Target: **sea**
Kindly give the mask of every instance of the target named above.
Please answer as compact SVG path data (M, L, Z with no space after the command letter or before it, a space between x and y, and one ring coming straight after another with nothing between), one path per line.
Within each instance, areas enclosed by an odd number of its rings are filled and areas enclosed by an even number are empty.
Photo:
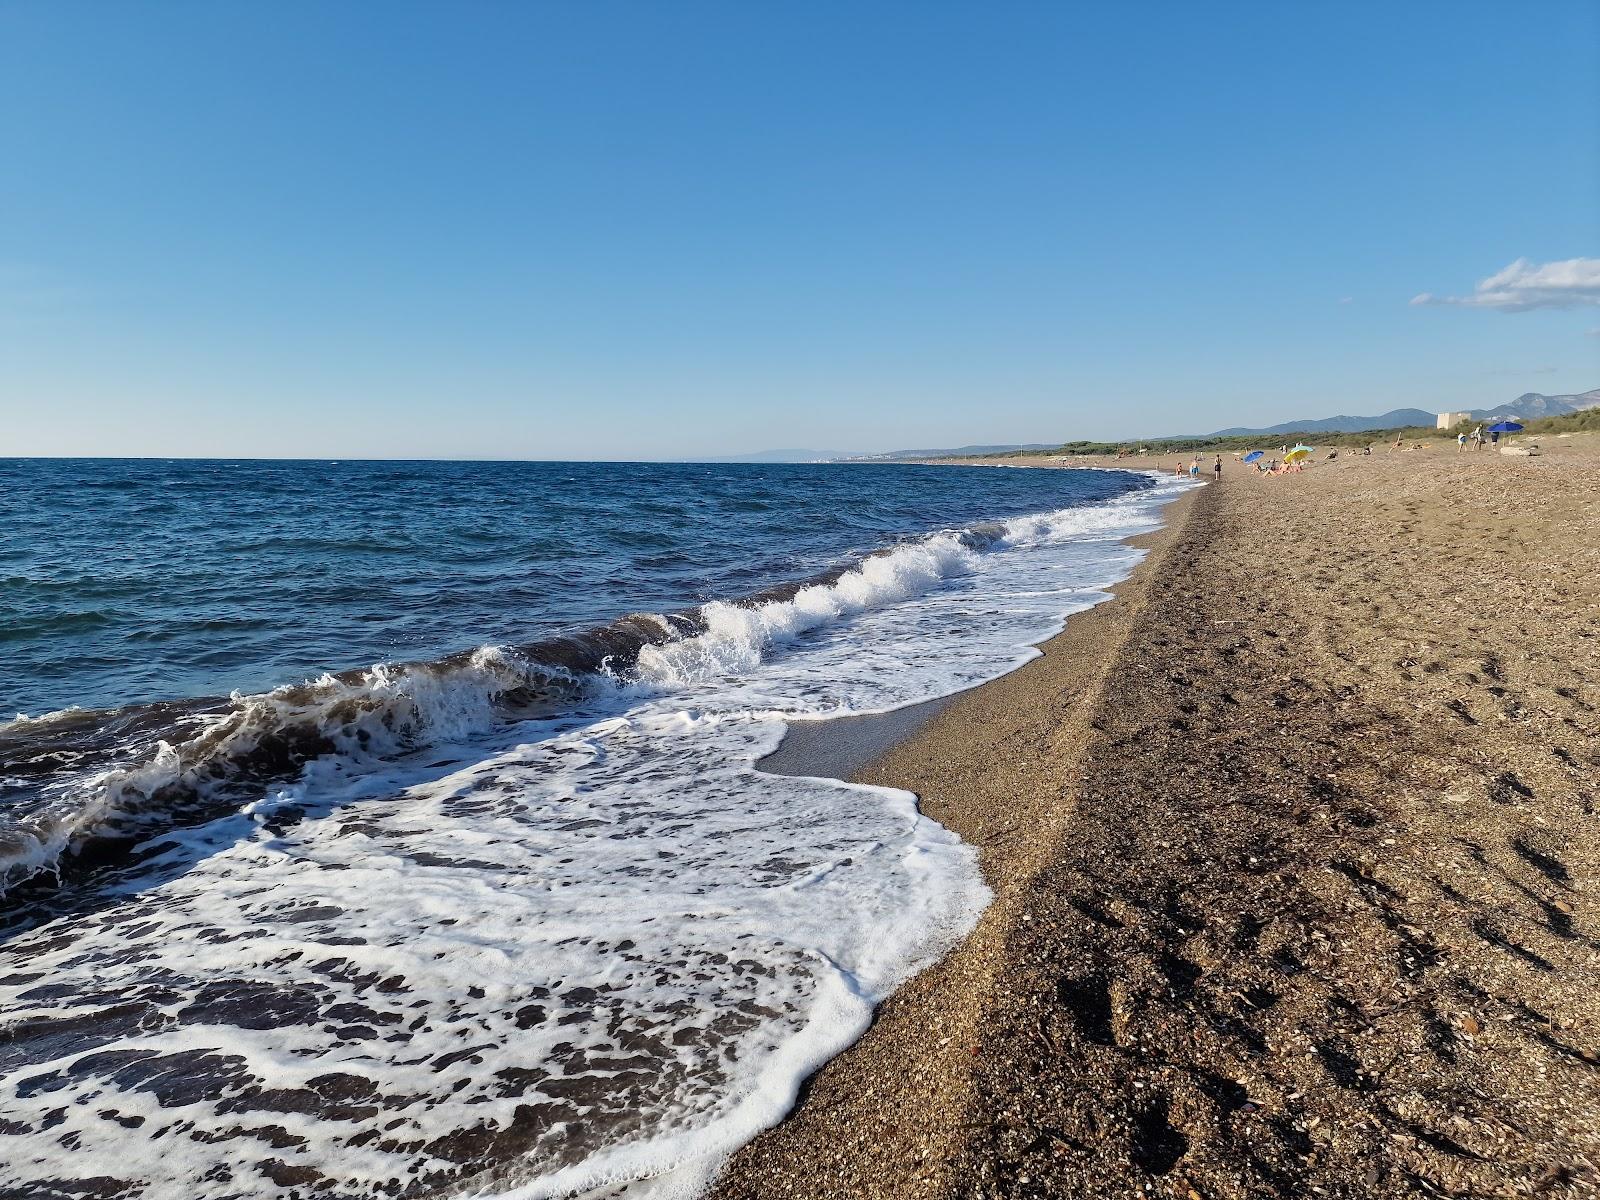
M970 930L989 898L972 848L922 814L908 792L760 770L792 721L886 712L955 693L1015 669L1073 613L1097 604L1142 556L1124 539L1153 529L1183 481L1137 472L869 464L752 465L278 461L0 460L0 739L0 1196L101 1198L694 1196L736 1147L787 1113L805 1077L863 1033L877 1003Z

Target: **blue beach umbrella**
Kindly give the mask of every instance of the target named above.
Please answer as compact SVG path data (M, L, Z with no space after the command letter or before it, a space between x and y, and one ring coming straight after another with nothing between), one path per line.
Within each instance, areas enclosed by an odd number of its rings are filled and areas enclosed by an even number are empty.
M1264 452L1259 450L1252 450L1243 457L1243 463L1251 463L1256 461L1263 457Z
M1514 421L1502 421L1488 427L1488 432L1495 433L1510 433L1519 432L1525 429L1523 425Z

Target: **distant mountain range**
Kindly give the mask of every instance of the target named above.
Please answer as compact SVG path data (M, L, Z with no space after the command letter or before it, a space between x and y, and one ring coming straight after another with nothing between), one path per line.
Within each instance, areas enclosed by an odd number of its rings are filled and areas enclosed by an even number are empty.
M1266 427L1231 427L1195 437L1265 436L1291 433L1348 432L1435 424L1435 413L1415 408L1403 408L1368 417L1342 415L1326 418L1289 421Z
M1371 417L1341 416L1285 422L1266 427L1234 427L1195 437L1263 436L1296 433L1354 432L1411 426L1434 426L1436 419L1436 412L1415 408L1401 408ZM1492 421L1510 418L1532 419L1565 414L1600 406L1600 388L1583 393L1552 396L1528 392L1509 403L1487 409L1451 411L1469 411L1473 420Z
M868 454L804 449L781 449L701 461L758 463L847 462L888 462L958 456L992 455L1019 451L1040 452L1054 450L1060 443L973 445L941 449L902 450ZM1202 435L1180 435L1194 440L1223 437L1355 432L1413 426L1434 427L1437 413L1419 408L1400 408L1370 417L1344 415L1284 422L1266 427L1233 427ZM1600 407L1600 388L1577 394L1551 395L1527 392L1512 402L1487 409L1467 410L1475 421L1490 422L1509 418L1530 419L1560 415Z
M1515 401L1497 408L1474 413L1475 417L1480 416L1497 419L1514 416L1530 419L1560 415L1600 407L1600 389L1594 389L1584 393L1549 396L1537 393L1525 393Z

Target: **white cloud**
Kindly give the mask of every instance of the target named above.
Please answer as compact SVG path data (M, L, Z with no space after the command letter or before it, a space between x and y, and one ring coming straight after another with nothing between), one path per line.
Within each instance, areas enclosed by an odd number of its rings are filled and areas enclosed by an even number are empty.
M1521 257L1504 269L1480 282L1469 296L1451 297L1422 293L1411 300L1412 305L1451 305L1497 309L1509 312L1546 308L1567 308L1600 304L1600 258L1576 258L1536 265Z

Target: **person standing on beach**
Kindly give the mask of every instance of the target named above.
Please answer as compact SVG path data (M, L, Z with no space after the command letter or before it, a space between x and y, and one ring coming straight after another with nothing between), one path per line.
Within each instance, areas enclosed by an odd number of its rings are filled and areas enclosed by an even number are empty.
M1466 432L1463 430L1458 433L1458 452L1464 450L1467 438Z
M1472 439L1475 444L1475 449L1481 452L1482 446L1482 426L1480 425L1473 430Z
M1219 483L1222 475L1222 460L1220 454L1216 454L1213 466L1214 480Z

